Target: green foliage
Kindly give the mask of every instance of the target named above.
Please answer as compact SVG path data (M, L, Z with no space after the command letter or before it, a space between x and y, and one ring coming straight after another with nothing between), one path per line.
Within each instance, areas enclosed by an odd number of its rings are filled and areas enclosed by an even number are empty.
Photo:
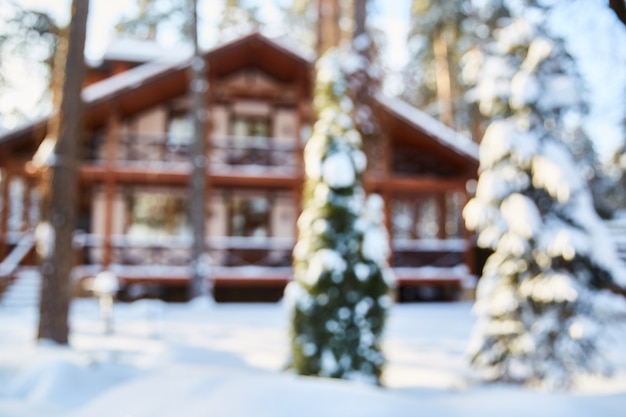
M3 98L0 108L0 126L5 125L11 126L44 112L50 101L50 96L48 92L51 81L55 54L57 47L60 29L51 17L45 13L27 9L12 0L0 0L0 94Z
M225 0L220 21L218 25L218 29L221 39L226 40L244 35L258 29L261 25L258 15L258 7L247 5L245 1L237 0Z
M299 374L358 380L379 384L384 362L380 342L387 309L391 302L385 262L388 250L382 219L382 200L374 198L369 200L368 210L364 210L365 194L362 185L365 157L361 149L361 137L350 114L354 106L348 95L348 82L338 59L347 59L331 49L318 63L315 102L319 117L305 151L305 168L307 176L304 194L304 209L298 221L299 238L294 251L294 281L287 287L286 296L292 307L291 334L291 354L292 366Z
M170 34L177 34L180 40L186 40L190 38L188 25L189 19L188 4L188 0L136 0L138 11L136 15L123 17L116 25L116 30L118 34L140 40L157 40L161 32L168 30Z

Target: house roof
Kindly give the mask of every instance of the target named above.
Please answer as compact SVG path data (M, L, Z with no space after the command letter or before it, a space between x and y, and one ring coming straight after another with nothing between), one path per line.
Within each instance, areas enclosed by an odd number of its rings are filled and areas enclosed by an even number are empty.
M84 88L82 94L85 105L85 126L96 127L104 124L109 111L114 108L123 116L136 113L146 109L155 103L185 94L189 83L191 56L165 56L111 77ZM268 38L257 32L255 32L236 40L213 48L203 53L209 64L209 79L216 79L230 74L244 68L255 67L269 74L281 82L290 83L299 82L305 93L310 90L313 61L311 56L288 46L285 42ZM49 116L26 123L10 131L0 133L0 146L11 144L15 142L36 136L41 140L44 136Z
M450 128L431 116L400 99L386 96L379 92L375 97L376 103L383 108L381 109L394 118L399 123L416 131L421 133L420 138L425 137L432 142L432 146L449 151L470 163L477 165L479 157L479 146L468 137Z
M191 56L165 56L106 79L84 88L81 94L85 103L85 126L93 129L104 125L111 110L115 109L121 116L132 115L163 101L185 94L189 84ZM256 32L211 49L204 54L209 63L209 79L218 79L232 74L241 69L254 67L285 83L299 83L304 94L311 94L312 74L314 55L292 47L284 41L268 38ZM379 93L375 98L377 104L384 113L390 124L386 128L394 130L399 137L426 142L426 146L452 159L474 171L478 164L478 145L424 113L399 99L391 98ZM48 117L32 121L11 131L0 133L0 147L18 145L43 139L46 133Z

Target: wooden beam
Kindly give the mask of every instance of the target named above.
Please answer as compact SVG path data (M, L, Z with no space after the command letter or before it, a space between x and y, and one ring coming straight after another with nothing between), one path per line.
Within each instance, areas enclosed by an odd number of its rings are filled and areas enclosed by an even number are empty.
M107 134L105 142L106 168L105 166L106 175L104 179L104 226L102 268L107 269L112 261L113 250L112 246L111 237L113 233L113 223L114 201L116 193L116 176L114 175L116 163L118 141L119 135L119 116L116 110L112 109L109 114L107 122Z
M482 271L478 271L476 265L476 256L474 248L474 234L468 230L466 226L464 221L460 221L466 246L464 254L464 261L468 268L471 274L476 276L480 275ZM469 200L470 196L468 191L465 188L463 194L463 200L461 206L465 208L465 206Z
M425 177L418 178L412 177L384 177L382 178L369 175L364 178L369 187L377 189L388 189L394 192L425 192L432 193L463 189L467 180L466 178L453 178L449 179Z
M27 178L24 178L24 191L22 211L22 229L28 230L32 230L30 223L30 210L32 203L32 195L33 185L32 181Z
M0 260L4 260L7 254L7 248L8 250L7 241L8 215L10 202L9 199L9 189L10 177L8 173L7 169L3 169L2 172L1 184L2 190L2 210L0 214Z
M437 210L438 232L438 239L446 239L446 197L445 193L439 193L434 197L436 198Z

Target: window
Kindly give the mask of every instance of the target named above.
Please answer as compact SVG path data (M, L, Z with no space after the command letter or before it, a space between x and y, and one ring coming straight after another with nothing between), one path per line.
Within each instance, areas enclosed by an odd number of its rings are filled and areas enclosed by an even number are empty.
M392 205L392 231L394 239L437 239L439 232L439 214L437 208L437 202L435 196L426 196L422 197L396 199Z
M164 192L135 192L129 196L129 215L130 219L127 231L128 235L139 237L172 236L191 236L191 231L188 218L188 204L187 199L177 195Z
M235 164L258 164L265 165L269 163L270 147L270 126L269 119L264 117L258 117L236 116L231 120L232 146L232 150L230 155L229 162Z
M444 194L424 196L403 196L394 200L392 204L392 233L394 239L437 239L441 237L446 238L459 238L463 236L462 212L464 201L464 193L455 191Z
M167 143L168 149L176 149L180 147L185 147L191 144L193 137L193 125L192 120L188 112L179 111L171 113L171 114L168 120L167 131Z
M269 236L270 203L268 198L264 196L247 197L237 196L233 196L230 201L229 226L229 236L256 237L265 237Z
M464 203L464 193L457 191L457 192L446 193L446 216L445 231L447 237L455 238L459 238L463 236L464 226L462 216L462 211Z

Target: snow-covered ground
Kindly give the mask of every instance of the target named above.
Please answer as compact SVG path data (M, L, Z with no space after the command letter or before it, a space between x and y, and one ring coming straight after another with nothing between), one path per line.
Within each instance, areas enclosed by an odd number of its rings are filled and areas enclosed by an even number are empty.
M393 306L388 324L384 348L389 361L385 377L385 389L343 381L298 377L283 370L288 350L286 310L281 304L211 304L206 303L170 304L145 300L129 304L116 304L114 308L114 333L106 336L95 299L83 299L73 302L71 314L72 335L70 348L34 343L38 313L31 307L0 306L0 417L174 417L227 416L231 417L332 416L503 416L626 416L626 328L619 329L612 353L618 369L613 379L588 381L576 393L543 393L510 386L485 386L474 381L466 362L465 351L473 322L470 303L406 304Z

